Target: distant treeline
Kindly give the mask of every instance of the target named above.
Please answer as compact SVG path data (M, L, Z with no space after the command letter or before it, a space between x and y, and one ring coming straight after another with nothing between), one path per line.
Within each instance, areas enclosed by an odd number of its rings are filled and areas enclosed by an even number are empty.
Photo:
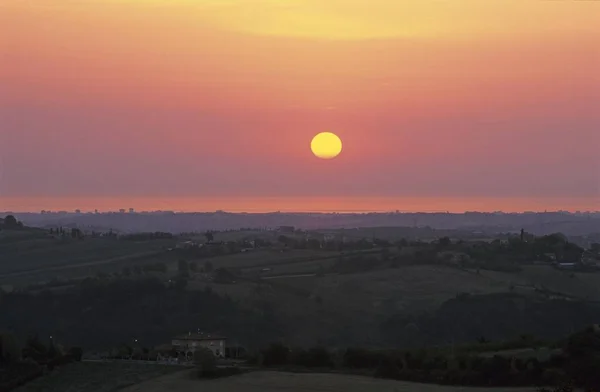
M173 239L174 237L173 233L163 232L147 232L149 233L141 232L143 233L126 234L120 235L119 238L120 240L137 241L145 241L159 239Z

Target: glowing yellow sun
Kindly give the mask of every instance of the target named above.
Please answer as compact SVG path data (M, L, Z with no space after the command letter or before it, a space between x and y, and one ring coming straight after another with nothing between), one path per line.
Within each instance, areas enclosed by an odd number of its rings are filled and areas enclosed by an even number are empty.
M334 158L340 154L342 150L342 144L341 140L338 136L333 133L329 132L323 132L318 134L312 139L311 144L311 149L314 155L319 158L324 159L330 159Z

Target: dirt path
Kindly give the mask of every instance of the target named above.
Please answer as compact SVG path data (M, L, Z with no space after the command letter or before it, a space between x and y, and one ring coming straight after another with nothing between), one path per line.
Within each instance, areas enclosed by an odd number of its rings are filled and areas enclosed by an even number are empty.
M124 392L166 392L170 391L185 392L222 392L226 391L247 392L386 392L457 392L461 391L476 392L534 392L536 388L476 388L456 387L420 384L389 380L384 380L358 376L329 374L301 374L260 371L238 376L215 380L199 380L194 378L192 372L180 372L151 380L122 390Z

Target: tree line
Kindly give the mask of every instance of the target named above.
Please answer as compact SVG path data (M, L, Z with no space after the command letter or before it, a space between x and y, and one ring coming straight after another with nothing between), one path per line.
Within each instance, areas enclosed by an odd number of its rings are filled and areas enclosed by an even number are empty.
M477 351L473 352L447 347L445 352L438 349L398 350L372 350L360 348L350 348L343 350L330 350L324 347L315 347L308 349L288 347L281 343L272 344L251 358L249 362L259 366L296 370L303 368L364 374L384 378L415 382L484 387L501 386L553 386L569 385L585 388L590 391L600 389L600 330L596 325L571 335L566 339L553 343L561 349L544 362L535 358L520 359L513 356L504 356L499 354L489 357L482 356Z

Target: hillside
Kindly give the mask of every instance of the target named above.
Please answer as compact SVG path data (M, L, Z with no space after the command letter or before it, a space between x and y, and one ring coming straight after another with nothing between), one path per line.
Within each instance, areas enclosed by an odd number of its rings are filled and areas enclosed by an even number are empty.
M165 250L175 245L175 240L165 239L159 239L136 241L122 241L110 236L87 236L79 238L73 238L69 232L63 235L52 233L47 230L26 227L18 230L0 230L0 284L6 284L15 285L29 282L46 281L58 278L73 278L94 275L99 272L108 271L121 270L125 265L138 264L169 260L169 256Z
M420 384L398 381L375 379L366 377L334 374L313 374L307 373L299 374L279 372L255 372L239 376L212 381L198 380L184 372L158 378L124 389L123 392L162 392L167 391L190 392L200 390L207 392L235 391L244 392L278 392L282 391L297 392L373 392L411 392L415 391L430 392L453 392L464 391L466 388ZM469 388L469 392L531 392L533 388Z

